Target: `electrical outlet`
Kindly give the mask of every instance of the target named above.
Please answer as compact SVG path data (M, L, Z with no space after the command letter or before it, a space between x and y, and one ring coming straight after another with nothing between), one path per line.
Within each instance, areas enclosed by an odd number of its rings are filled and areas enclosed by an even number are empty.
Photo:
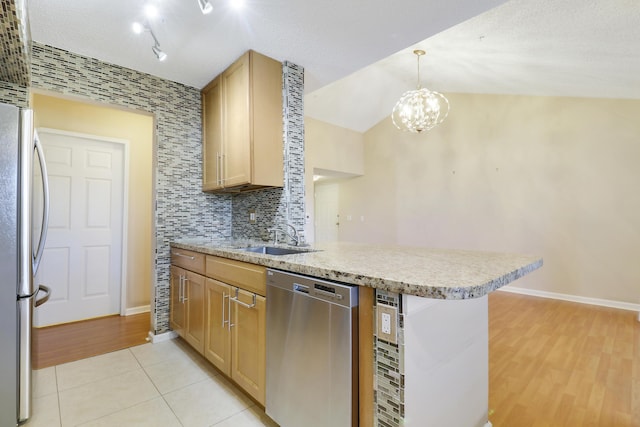
M381 328L383 333L386 334L391 334L391 315L387 313L382 313L381 317L382 323Z
M397 344L397 308L382 304L376 304L377 322L377 337L390 343Z
M249 212L249 222L253 224L255 224L257 220L256 213L257 212L253 209L250 209Z

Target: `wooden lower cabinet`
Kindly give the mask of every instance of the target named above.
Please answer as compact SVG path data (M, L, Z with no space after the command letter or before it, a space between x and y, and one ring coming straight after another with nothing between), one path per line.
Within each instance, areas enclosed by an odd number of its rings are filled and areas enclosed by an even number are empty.
M231 329L231 378L255 399L263 405L265 404L266 362L266 298L240 289L238 293L238 301L232 302L231 317L232 322Z
M184 332L186 324L186 305L183 300L183 290L184 288L183 279L186 275L186 270L172 265L170 269L170 328L178 334L179 336L184 337Z
M188 271L186 271L185 287L187 300L186 327L184 335L184 339L201 354L204 354L205 334L205 316L204 312L205 298L205 277L201 275Z
M205 348L204 355L211 363L228 376L230 376L231 359L230 354L231 346L227 312L230 308L228 299L231 291L231 287L219 281L208 278L206 280L206 325Z
M206 278L206 330L204 355L210 362L233 380L259 403L265 405L266 357L266 299L262 296L234 287L213 279Z
M204 307L204 299L205 277L203 276L172 265L170 271L170 328L182 337L193 347L203 355L204 350L204 328L205 324Z

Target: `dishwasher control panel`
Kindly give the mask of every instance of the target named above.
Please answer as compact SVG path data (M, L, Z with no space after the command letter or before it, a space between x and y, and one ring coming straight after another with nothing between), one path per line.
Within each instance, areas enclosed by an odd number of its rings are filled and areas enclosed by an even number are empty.
M338 283L303 275L275 270L267 269L267 286L274 286L291 291L295 293L299 293L326 301L349 307L353 307L358 305L358 297L357 286Z

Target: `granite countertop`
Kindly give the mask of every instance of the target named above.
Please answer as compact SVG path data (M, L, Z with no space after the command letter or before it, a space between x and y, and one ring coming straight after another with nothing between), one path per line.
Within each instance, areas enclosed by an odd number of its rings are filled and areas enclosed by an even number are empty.
M465 299L481 297L525 275L542 266L542 259L535 256L516 254L385 245L336 242L318 244L303 248L307 253L274 256L242 251L243 247L265 245L265 243L233 240L181 239L171 243L172 247L219 256L310 276L346 283L436 299Z

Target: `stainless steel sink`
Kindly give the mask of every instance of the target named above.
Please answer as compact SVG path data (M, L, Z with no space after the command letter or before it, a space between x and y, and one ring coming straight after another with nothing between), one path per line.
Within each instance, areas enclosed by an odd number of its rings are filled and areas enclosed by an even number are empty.
M306 249L300 249L288 248L269 246L258 246L254 247L248 247L239 249L243 251L271 255L284 255L304 253L313 251Z

